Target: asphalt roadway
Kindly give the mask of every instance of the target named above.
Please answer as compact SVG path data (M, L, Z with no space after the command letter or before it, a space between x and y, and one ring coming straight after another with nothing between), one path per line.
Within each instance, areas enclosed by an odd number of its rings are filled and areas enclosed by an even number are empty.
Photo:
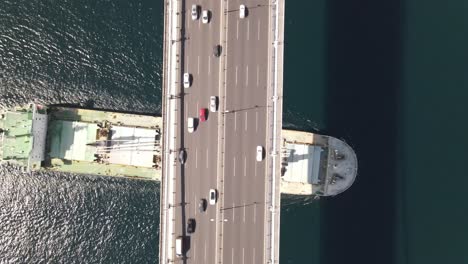
M183 128L177 143L187 151L186 163L177 167L176 192L182 195L177 195L176 202L182 210L176 210L175 234L188 236L186 244L186 258L179 261L186 263L219 263L216 258L227 264L264 263L265 233L265 207L266 160L256 162L256 148L259 144L265 148L267 132L267 118L268 48L268 30L269 12L268 1L250 1L246 3L234 0L226 1L228 13L224 14L220 1L212 1L202 0L198 2L187 0L184 6L184 31L182 59L183 68L181 74L188 72L192 77L191 88L182 88L184 95L179 98L180 122ZM208 112L207 122L197 122L196 130L192 133L187 132L187 117L198 118L200 108L209 108L210 96L222 96L218 112ZM208 194L211 188L218 189L219 199L216 205L207 205L207 211L200 213L198 209L198 202L202 197L209 202ZM221 65L221 58L213 56L213 45L221 44L225 65ZM201 6L200 19L192 21L191 14L192 3ZM186 234L186 223L189 218L194 218L196 222L195 233ZM201 18L201 10L211 10L210 23L203 24ZM224 166L219 165L218 145L224 143ZM248 14L244 19L239 19L239 7L242 3L247 6ZM218 143L218 131L222 131L224 140ZM224 15L224 22L225 30L221 22ZM225 86L219 81L225 79ZM222 173L218 175L218 165ZM227 44L221 42L225 37Z

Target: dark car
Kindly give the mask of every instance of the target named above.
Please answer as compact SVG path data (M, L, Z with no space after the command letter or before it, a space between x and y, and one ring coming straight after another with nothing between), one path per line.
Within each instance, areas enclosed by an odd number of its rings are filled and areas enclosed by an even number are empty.
M198 206L199 212L201 213L205 211L206 211L207 205L207 200L205 199L200 199Z
M185 149L180 149L179 152L178 158L180 163L183 164L185 163L186 159L186 153Z
M213 48L213 54L215 57L219 57L221 53L221 46L219 45L215 45Z
M195 219L191 218L188 219L187 228L187 233L194 233L195 231L196 224Z

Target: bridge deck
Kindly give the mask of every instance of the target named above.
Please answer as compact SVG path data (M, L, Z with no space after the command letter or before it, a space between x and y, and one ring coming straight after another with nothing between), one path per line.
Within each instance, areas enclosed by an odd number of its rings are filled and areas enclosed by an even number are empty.
M193 0L177 1L166 1L165 10L163 116L164 129L161 214L160 263L174 262L187 263L279 263L280 163L280 151L282 119L282 84L284 1L262 0L249 1L245 18L240 18L241 1L205 1L202 6ZM210 189L216 190L216 203L200 211L199 205L201 198L209 201ZM203 18L192 19L191 14L192 5L198 5L198 12L201 17L204 9L208 11L208 23L203 23ZM176 237L185 237L183 256L177 256ZM216 111L209 111L211 96L217 97ZM190 219L195 219L195 232L191 233L186 226ZM188 124L189 117L195 119L194 131L189 133ZM184 88L184 73L189 73L189 87ZM257 145L263 150L261 161L257 161ZM202 108L206 110L206 122L199 116ZM214 54L218 44L220 56ZM184 152L182 163L179 153Z

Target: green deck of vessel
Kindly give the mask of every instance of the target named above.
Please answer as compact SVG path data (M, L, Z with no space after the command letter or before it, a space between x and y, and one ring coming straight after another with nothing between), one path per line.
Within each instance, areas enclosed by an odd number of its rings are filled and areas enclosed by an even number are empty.
M0 127L5 131L1 146L2 147L1 156L0 158L4 160L13 160L25 166L27 166L29 155L33 147L32 132L32 112L6 112L3 119L0 120Z

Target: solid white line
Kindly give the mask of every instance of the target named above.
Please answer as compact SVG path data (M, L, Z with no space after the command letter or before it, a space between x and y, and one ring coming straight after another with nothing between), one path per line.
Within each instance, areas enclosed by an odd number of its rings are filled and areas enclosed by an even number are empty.
M251 39L250 38L250 20L248 20L247 23L247 40Z
M248 78L249 76L248 71L249 73L248 68L248 64L246 67L246 86L248 86Z
M209 155L209 151L207 148L206 155L206 168L209 168L209 157L208 159Z
M234 264L234 248L232 248L232 262L230 263Z
M246 158L244 155L244 177L248 176L246 174Z
M199 102L197 102L196 114L197 112L198 114L199 108Z
M260 20L258 20L258 40L260 40Z
M253 262L251 263L256 263L255 260L255 256L256 250L257 249L253 248Z
M238 39L239 33L239 20L237 20L237 24L236 35L236 39Z
M233 169L233 176L235 176L236 168L236 157L234 157L233 160L233 166L234 164Z
M194 205L194 214L196 217L197 213L197 208L195 203ZM195 201L197 201L197 197L195 194Z
M235 207L234 209L235 205L234 202L233 204L232 208L233 206L232 210L233 214L232 215L232 221L234 224L235 214Z
M210 74L211 62L211 56L208 56L208 74Z
M242 251L242 263L244 264L245 262L245 248L243 248Z
M259 82L259 65L257 65L257 71L256 78L257 76L256 80L256 84L258 88Z
M254 221L254 225L256 222L256 204L254 204L254 215L253 219Z
M197 150L196 148L195 155L195 168L199 168L197 167L198 165L198 157Z
M238 75L238 66L236 66L235 69L235 83L237 87Z
M204 254L204 261L206 264L206 242L205 240Z
M197 57L197 75L199 75L200 64L200 60L198 59L200 59L198 55Z
M196 249L196 245L194 245L194 249L192 250L194 250L193 255L193 259L196 259L196 251L197 253Z
M245 207L246 209L246 205L244 201L243 208L243 221L245 224L245 214L246 216L245 209L246 211Z
M234 126L236 132L237 129L237 112L234 112L234 117L235 121L234 119Z
M258 111L256 111L256 123L255 121L256 125L256 132L258 132Z
M248 116L246 111L245 113L245 131L247 131L248 123Z

